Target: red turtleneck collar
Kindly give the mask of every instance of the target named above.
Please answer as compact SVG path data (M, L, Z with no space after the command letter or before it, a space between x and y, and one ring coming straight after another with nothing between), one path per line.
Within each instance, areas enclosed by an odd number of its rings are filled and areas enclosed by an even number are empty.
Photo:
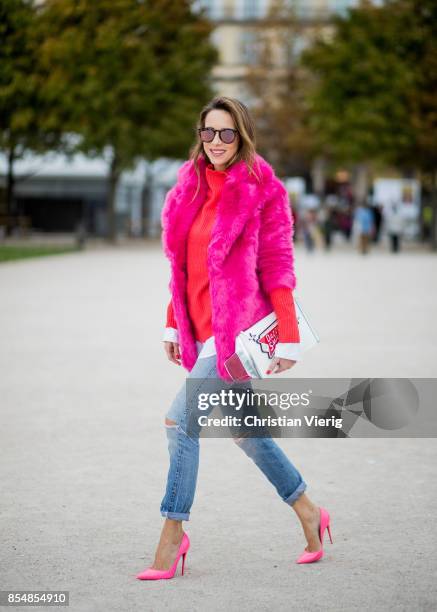
M218 192L222 187L226 177L226 171L221 171L215 170L212 164L208 164L206 168L206 178L208 185L212 192Z

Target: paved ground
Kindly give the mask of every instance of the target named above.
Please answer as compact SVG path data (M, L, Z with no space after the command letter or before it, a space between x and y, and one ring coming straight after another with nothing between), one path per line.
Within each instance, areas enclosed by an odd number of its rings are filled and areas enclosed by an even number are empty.
M228 439L202 440L198 488L190 522L184 524L192 542L185 576L170 581L138 582L133 575L151 563L162 521L159 511L168 463L163 417L184 377L184 370L167 361L160 342L167 300L168 266L157 243L144 247L97 248L81 253L7 263L0 266L0 356L2 416L1 589L70 589L71 611L242 611L435 610L437 606L437 577L435 524L437 447L434 439L280 440L281 445L309 483L308 496L331 511L334 545L326 543L326 556L320 563L304 566L293 563L306 544L297 519L247 457ZM294 372L300 377L437 376L437 256L416 251L395 256L375 251L364 258L342 247L335 252L308 254L296 247L299 294L323 341Z

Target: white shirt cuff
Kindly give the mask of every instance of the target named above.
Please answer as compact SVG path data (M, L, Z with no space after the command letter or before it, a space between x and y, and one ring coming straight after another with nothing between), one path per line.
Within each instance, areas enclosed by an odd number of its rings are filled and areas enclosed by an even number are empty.
M280 357L291 360L298 361L301 359L301 352L300 343L284 343L278 342L275 347L274 357Z
M179 342L179 334L177 328L167 327L166 326L163 337L163 341L174 342Z

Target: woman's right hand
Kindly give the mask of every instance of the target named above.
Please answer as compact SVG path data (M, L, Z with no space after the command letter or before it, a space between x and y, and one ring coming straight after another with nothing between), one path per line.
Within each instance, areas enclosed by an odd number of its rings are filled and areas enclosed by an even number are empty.
M180 352L179 343L175 342L164 341L164 345L165 351L169 360L178 365L181 365L180 357Z

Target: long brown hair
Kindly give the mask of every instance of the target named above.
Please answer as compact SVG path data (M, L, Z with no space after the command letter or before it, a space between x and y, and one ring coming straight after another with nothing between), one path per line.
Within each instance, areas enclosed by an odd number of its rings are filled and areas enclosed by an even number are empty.
M235 163L242 160L246 162L248 168L249 174L253 174L259 181L260 178L253 169L255 161L256 151L256 144L255 125L248 109L243 103L235 98L224 96L218 96L213 98L210 102L203 107L200 113L196 128L196 141L190 150L189 158L194 162L194 166L198 179L197 189L193 197L194 200L200 188L200 173L198 164L198 160L201 155L206 156L202 142L197 133L197 129L205 127L205 121L206 117L211 110L223 110L229 113L232 117L236 128L239 134L239 145L235 154L226 164L225 170Z

